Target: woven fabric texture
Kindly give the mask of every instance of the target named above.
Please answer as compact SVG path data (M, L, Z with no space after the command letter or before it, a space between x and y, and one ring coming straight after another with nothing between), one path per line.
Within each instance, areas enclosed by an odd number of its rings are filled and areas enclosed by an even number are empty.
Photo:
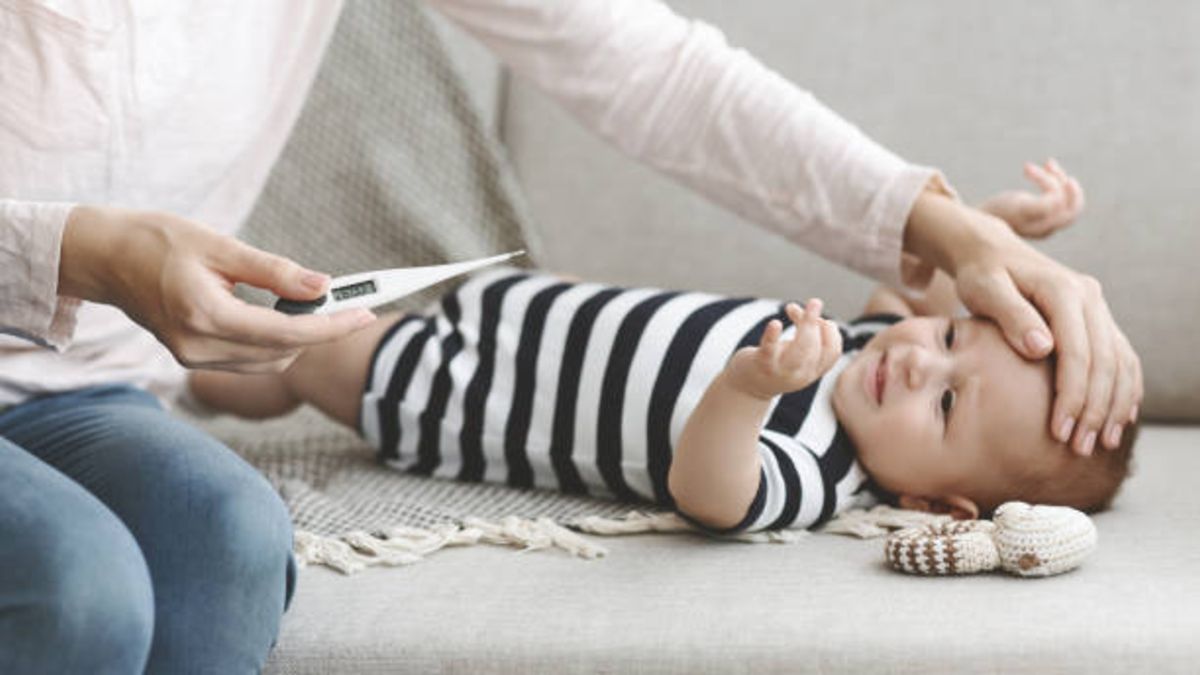
M383 268L430 264L479 257L521 248L534 249L523 199L500 144L484 123L429 19L414 2L367 1L347 3L299 120L241 236L250 243L334 275ZM443 285L401 301L401 308L418 309L446 289Z
M377 463L374 451L353 433L332 423L310 407L283 418L259 423L224 417L199 421L208 431L232 446L277 487L291 511L295 528L323 536L340 536L355 531L380 532L396 526L427 528L446 523L460 523L468 516L492 520L514 515L526 518L548 517L568 525L585 516L615 517L629 513L631 505L612 501L573 496L542 490L519 490L496 484L466 483L409 475Z

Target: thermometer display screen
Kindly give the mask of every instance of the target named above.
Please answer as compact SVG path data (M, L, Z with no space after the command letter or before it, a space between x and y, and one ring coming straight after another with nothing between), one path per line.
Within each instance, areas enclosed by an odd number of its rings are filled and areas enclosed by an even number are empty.
M373 280L369 280L357 283L332 289L331 294L335 301L340 301L371 294L377 291L376 285Z

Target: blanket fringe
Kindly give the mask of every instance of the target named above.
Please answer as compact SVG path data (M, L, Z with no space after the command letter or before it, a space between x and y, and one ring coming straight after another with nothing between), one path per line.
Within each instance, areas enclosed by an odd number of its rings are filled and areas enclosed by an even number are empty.
M349 576L371 566L396 566L412 564L445 547L485 544L519 547L522 552L557 548L582 559L595 559L607 555L607 549L548 517L533 519L509 516L498 520L468 517L460 524L449 523L427 528L395 526L378 533L355 531L339 536L324 536L302 530L295 531L294 553L299 566L324 565ZM949 521L949 516L897 509L881 504L870 510L856 509L843 512L821 528L821 532L869 538L883 536L894 529ZM632 511L619 518L588 516L571 522L569 527L588 534L614 536L649 533L703 532L676 514L669 512L652 513ZM809 535L808 531L779 530L740 534L723 538L751 543L793 543Z
M355 531L339 536L325 536L302 530L295 531L293 551L298 564L302 567L312 564L324 565L348 575L357 573L370 566L393 566L406 565L421 561L430 554L449 546L465 546L483 543L520 547L523 551L558 548L583 559L594 559L607 555L607 549L595 544L548 518L529 519L510 516L495 522L473 517L465 518L462 525L448 523L427 529L403 526L389 528L378 533Z
M683 532L702 533L704 532L674 512L648 513L639 511L632 511L619 518L609 518L597 516L587 516L573 522L572 526L589 533L608 536L649 533L678 533ZM722 538L751 543L792 543L807 535L806 531L786 530L777 530L749 533L742 533Z
M890 531L910 527L944 523L953 520L951 516L944 514L936 514L920 511L901 509L882 504L869 509L850 509L838 515L820 528L819 532L854 536L864 539L886 536Z

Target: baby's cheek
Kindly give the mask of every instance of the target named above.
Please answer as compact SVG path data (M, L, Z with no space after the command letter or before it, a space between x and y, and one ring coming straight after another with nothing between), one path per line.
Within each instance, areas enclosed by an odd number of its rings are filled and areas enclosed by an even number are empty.
M893 459L890 455L886 433L879 429L873 429L868 425L858 424L860 425L847 425L846 430L855 447L856 455L858 460L868 472L873 474L887 472Z
M919 482L920 478L931 471L929 440L913 433L913 429L894 419L890 423L881 425L864 435L860 450L860 460L867 471L877 481L893 490L909 487Z

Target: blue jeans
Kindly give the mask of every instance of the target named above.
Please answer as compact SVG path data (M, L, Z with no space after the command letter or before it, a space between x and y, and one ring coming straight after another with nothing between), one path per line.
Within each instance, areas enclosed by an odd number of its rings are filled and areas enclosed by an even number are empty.
M262 670L295 584L291 521L280 498L260 474L220 442L166 413L152 395L128 386L103 386L35 399L0 412L0 673L247 673Z

